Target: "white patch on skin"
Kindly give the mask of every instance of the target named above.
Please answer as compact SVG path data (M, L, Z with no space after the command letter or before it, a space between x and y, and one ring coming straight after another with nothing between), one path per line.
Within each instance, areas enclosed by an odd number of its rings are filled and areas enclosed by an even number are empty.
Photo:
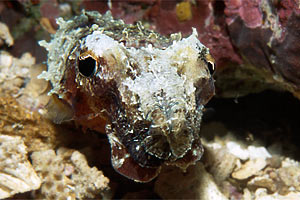
M136 147L136 151L139 151L140 147L139 145L137 146Z
M195 29L193 29L193 34L187 38L180 40L182 41L175 42L169 47L163 50L154 48L151 46L140 48L142 49L130 48L126 49L131 56L137 63L140 67L141 72L133 81L129 76L124 80L119 88L122 96L127 96L128 90L139 96L140 109L145 119L153 111L155 107L160 108L167 106L169 110L175 111L182 108L186 111L194 110L196 106L195 97L195 91L194 82L202 77L207 77L208 75L206 71L200 68L199 63L199 48L205 48L200 42L197 37L197 33ZM178 119L183 116L171 116L168 120L169 124L178 122L186 119ZM169 105L162 105L158 102L168 102ZM177 71L181 69L185 71L181 73ZM164 99L159 95L163 92Z
M85 46L97 56L102 57L104 53L105 53L108 51L112 51L115 49L119 48L120 44L116 41L110 37L104 34L99 31L95 31L90 35L88 35L85 42Z
M190 149L193 138L192 134L184 136L182 132L186 119L186 113L195 111L197 106L199 107L202 105L196 105L196 98L195 93L196 89L195 84L202 78L206 79L210 77L205 64L199 57L204 47L197 38L197 32L193 28L193 34L187 38L182 39L163 49L155 48L150 45L139 48L130 47L126 48L123 44L104 34L100 31L96 31L86 37L84 47L91 51L95 56L104 58L106 62L106 68L96 74L103 79L116 81L121 100L129 107L138 105L139 115L135 115L133 121L136 121L140 115L142 120L152 121L151 127L160 130L162 135L166 136L174 155L181 157ZM178 144L182 143L186 146L175 153L176 144L175 140L178 140ZM133 66L137 66L138 72L137 72ZM201 109L197 111L202 113ZM127 73L131 73L130 77ZM170 133L174 134L169 136Z

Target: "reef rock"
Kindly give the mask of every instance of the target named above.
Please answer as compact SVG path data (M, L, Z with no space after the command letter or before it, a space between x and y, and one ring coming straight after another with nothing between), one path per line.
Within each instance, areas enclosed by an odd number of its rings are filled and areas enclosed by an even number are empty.
M88 166L85 156L77 151L61 148L56 152L53 150L49 150L34 152L31 157L32 159L34 168L42 179L41 189L36 194L36 198L57 199L61 198L66 199L72 199L97 198L106 199L110 198L109 187L108 185L109 181L96 167L92 168Z
M41 185L41 181L29 161L28 162L26 147L21 138L17 136L9 136L0 134L0 198L7 198L12 196L17 193L21 193L29 191L38 189Z
M247 70L251 69L252 75L248 72L248 78L256 76L260 77L261 84L269 84L278 89L284 89L293 93L296 97L300 98L300 64L299 60L300 54L300 45L299 41L300 35L300 5L299 1L293 0L272 1L270 0L256 0L252 1L248 0L231 0L225 2L225 6L226 21L229 33L232 43L237 49L244 59L245 65L240 67Z

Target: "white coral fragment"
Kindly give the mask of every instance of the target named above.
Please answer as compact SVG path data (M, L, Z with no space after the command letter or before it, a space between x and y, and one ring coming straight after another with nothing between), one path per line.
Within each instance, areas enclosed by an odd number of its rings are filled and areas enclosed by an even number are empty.
M71 155L71 160L75 168L78 172L77 174L73 174L72 177L73 182L75 182L75 188L77 195L75 195L79 198L87 198L85 197L91 198L95 197L96 192L97 193L102 192L108 189L108 179L104 176L102 172L100 171L95 167L90 168L86 160L85 156L77 151L76 151Z
M27 159L27 153L26 148L21 138L21 137L12 136L0 135L0 199L10 197L16 194L38 189L41 185L41 181L35 172L29 161Z
M226 145L230 153L231 153L242 160L252 159L259 158L264 158L264 159L272 157L265 147L262 147L248 146L247 149L243 149L240 144L237 143L232 141L229 141Z

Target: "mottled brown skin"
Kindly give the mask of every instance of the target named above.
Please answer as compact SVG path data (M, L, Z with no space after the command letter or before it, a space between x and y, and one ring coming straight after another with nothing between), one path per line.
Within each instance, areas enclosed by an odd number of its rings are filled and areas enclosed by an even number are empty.
M76 78L76 73L79 73L77 67L77 62L71 62L68 64L69 68L68 71L66 71L64 79L66 83L64 83L66 91L65 96L65 100L71 105L74 112L73 119L85 129L89 128L90 129L98 131L103 133L105 132L105 128L109 115L105 113L101 114L101 116L97 115L101 112L101 109L107 107L112 103L110 98L109 100L109 95L103 90L100 92L96 92L102 88L97 87L102 85L100 84L94 84L95 86L96 94L100 94L100 98L92 97L87 93L78 89L79 87L75 80Z

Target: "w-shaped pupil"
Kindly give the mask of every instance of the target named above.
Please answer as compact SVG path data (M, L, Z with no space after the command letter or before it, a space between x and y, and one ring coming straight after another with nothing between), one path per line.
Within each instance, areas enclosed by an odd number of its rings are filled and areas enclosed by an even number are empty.
M213 62L209 61L208 60L207 65L210 75L213 75L215 71L215 64Z
M86 58L82 60L79 59L79 65L78 63L79 71L80 73L85 76L88 77L92 76L94 74L96 67L96 62L93 58L89 57Z

